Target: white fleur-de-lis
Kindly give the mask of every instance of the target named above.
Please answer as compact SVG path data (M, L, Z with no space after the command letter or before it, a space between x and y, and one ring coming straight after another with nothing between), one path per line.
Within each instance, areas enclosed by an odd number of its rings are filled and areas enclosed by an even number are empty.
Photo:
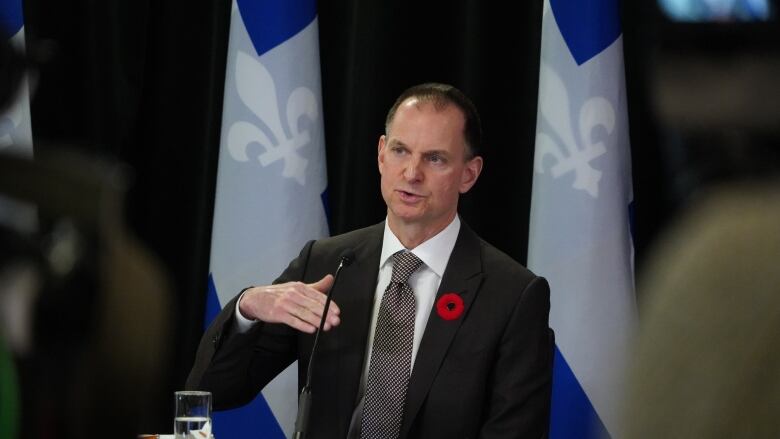
M259 143L266 150L256 158L264 167L280 160L284 161L282 176L294 179L300 184L304 186L308 161L297 152L311 141L310 131L301 129L299 124L301 116L307 116L313 123L319 116L318 103L313 91L304 87L298 87L289 95L286 106L286 121L292 136L285 135L277 102L276 86L272 76L265 66L258 60L244 52L238 51L236 62L236 87L241 100L271 131L274 139L269 139L265 132L254 124L246 121L237 121L230 127L227 139L228 151L235 160L244 162L249 160L247 149L250 143Z
M607 134L611 134L615 126L615 113L612 104L603 97L593 97L584 102L579 111L579 143L575 140L570 121L571 109L567 89L560 77L552 68L543 63L540 69L540 77L544 78L540 83L540 96L544 96L539 105L541 115L560 140L562 145L555 141L552 136L544 132L537 132L537 152L534 162L535 172L544 173L543 159L548 156L553 156L556 162L549 168L554 179L570 172L575 172L573 188L585 191L594 198L598 197L599 182L603 173L591 166L590 161L606 153L607 149L602 141L592 142L591 131L598 126L605 128Z

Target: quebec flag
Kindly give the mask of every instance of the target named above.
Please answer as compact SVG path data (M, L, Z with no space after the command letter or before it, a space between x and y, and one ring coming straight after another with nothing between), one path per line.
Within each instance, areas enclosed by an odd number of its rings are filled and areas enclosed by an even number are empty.
M271 283L298 253L306 241L328 235L325 206L326 180L324 137L321 94L316 0L233 0L227 63L222 128L211 248L207 326L225 304L246 286ZM264 389L255 401L243 408L214 413L213 427L216 438L281 438L291 435L297 410L297 364L293 364Z
M629 210L633 199L621 34L618 0L544 0L537 127L531 209L528 264L530 269L549 280L551 288L551 326L556 332L556 341L550 438L592 438L615 437L619 422L619 406L623 392L622 383L629 345L636 322L633 268L633 252Z
M33 148L31 129L30 104L28 79L25 75L12 103L0 113L0 154L10 154L19 155L32 158ZM9 42L11 46L23 53L25 49L25 42L22 6L22 0L0 0L0 37ZM14 227L19 230L30 231L36 227L36 211L32 206L2 197L0 197L0 222L6 225Z

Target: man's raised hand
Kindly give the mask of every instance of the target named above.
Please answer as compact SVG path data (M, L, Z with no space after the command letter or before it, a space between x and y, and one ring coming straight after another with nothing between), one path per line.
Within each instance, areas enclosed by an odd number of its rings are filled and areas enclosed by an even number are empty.
M272 323L283 323L305 333L314 333L319 326L323 311L327 293L333 285L334 277L329 274L313 284L305 284L301 282L290 282L282 284L250 288L243 294L239 304L239 311L245 318ZM340 311L336 303L332 301L329 307L328 314L324 327L326 331L340 323Z

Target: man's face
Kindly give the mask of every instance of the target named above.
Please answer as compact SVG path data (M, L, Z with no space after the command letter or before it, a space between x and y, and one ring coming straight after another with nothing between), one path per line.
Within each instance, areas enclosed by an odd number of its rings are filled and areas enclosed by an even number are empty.
M409 98L400 105L386 135L380 136L378 148L378 161L381 178L381 191L388 208L388 218L391 226L417 226L431 233L438 233L456 216L459 194L467 192L475 183L482 167L482 159L477 157L466 160L467 153L463 132L465 120L460 110L452 104L437 110L431 102L419 102L416 98Z

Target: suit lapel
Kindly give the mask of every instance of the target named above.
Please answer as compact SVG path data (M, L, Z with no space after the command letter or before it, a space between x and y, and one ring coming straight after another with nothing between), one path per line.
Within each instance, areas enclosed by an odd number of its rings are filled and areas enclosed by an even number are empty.
M409 385L400 437L406 437L412 424L427 394L455 335L463 320L467 317L482 281L482 264L479 237L462 221L460 232L437 293L437 301L444 293L457 293L464 301L464 312L458 319L447 321L438 316L435 304L430 314L418 351Z
M339 393L343 392L338 398L340 418L348 423L355 406L364 360L374 295L376 287L384 226L384 222L374 226L366 240L354 243L355 261L350 267L346 267L340 275L339 284L334 301L340 305L342 322L335 331L338 356L338 364L335 370Z

